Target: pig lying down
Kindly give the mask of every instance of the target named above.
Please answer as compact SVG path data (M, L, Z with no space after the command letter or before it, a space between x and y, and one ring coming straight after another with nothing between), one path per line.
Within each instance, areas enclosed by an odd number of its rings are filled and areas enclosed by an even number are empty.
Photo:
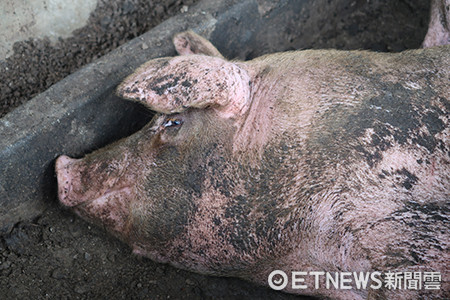
M60 156L56 163L60 201L86 219L101 225L131 246L134 253L181 268L205 274L239 277L267 285L270 272L280 270L289 275L290 281L283 291L343 299L360 299L371 297L391 299L442 298L449 293L449 201L450 197L449 114L450 47L445 46L393 54L358 51L310 50L271 54L246 62L225 60L208 41L191 32L176 35L174 42L180 56L154 59L146 63L119 86L118 95L139 102L158 113L150 123L137 133L80 159ZM291 285L291 271L356 272L440 272L440 290L389 289L385 287L359 289L349 282L350 289L326 288L323 275L316 289L314 276L303 276L304 290Z

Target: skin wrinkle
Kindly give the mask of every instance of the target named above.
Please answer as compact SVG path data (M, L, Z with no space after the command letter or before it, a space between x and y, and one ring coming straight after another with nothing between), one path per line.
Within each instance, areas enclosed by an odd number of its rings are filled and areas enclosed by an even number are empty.
M373 53L365 51L300 51L268 55L248 62L228 62L220 58L189 54L178 58L165 58L148 62L119 87L119 95L134 93L134 85L144 84L137 100L145 99L146 105L162 113L139 132L107 149L88 156L80 166L83 176L102 179L107 174L112 177L105 181L85 180L86 197L96 197L122 182L120 178L134 181L129 196L129 215L127 231L120 237L131 244L135 253L185 269L213 275L241 277L261 284L267 284L267 276L272 270L297 271L397 271L431 270L443 273L443 291L448 285L448 276L441 267L448 264L449 256L440 249L448 248L448 211L445 206L449 198L449 140L447 85L450 70L438 67L449 63L448 47L392 54ZM294 290L288 285L286 291L342 299L384 298L395 299L426 297L428 292L376 290ZM72 179L72 185L78 185L75 165L64 165L62 159L57 168L60 191L64 191L64 181ZM190 73L201 64L207 80L194 82ZM215 64L226 66L227 72L233 73L224 84L222 74L211 67ZM190 42L175 42L179 53L189 53ZM164 126L169 118L180 120L181 126ZM175 95L177 87L181 92L178 100L166 98L170 94ZM111 159L111 166L94 163ZM313 278L307 278L308 286L314 286Z

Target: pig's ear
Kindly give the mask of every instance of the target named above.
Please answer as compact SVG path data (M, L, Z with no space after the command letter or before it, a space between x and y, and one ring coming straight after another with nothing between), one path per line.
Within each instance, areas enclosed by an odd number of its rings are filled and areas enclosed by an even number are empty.
M202 37L190 30L188 31L182 32L175 35L173 39L173 43L175 47L178 54L182 55L197 54L201 54L211 56L219 57L223 58L220 52L206 39Z
M189 108L204 108L209 107L218 112L221 117L230 118L244 114L248 107L250 99L250 85L251 79L243 64L230 62L220 58L200 55L188 55L169 58L163 58L151 60L142 66L125 80L117 89L117 94L124 98L141 102L152 110L167 114L182 112Z

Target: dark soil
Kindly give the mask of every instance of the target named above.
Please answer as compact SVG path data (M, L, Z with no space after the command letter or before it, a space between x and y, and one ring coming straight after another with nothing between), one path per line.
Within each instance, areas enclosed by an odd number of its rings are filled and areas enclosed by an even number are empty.
M180 12L184 5L190 6L199 0L155 0L151 1L139 0L117 0L113 1L99 0L97 8L91 15L87 26L77 30L73 33L73 37L62 39L54 45L47 39L32 39L14 44L14 54L2 62L0 76L0 118L11 110L49 88L52 85L86 64L107 53L124 43L142 34L166 19Z
M170 298L199 299L294 299L294 296L259 287L238 279L209 277L180 270L132 255L129 247L108 235L101 229L89 224L53 203L38 219L17 224L0 238L0 299L166 299ZM14 48L15 54L4 62L0 74L0 116L46 89L72 72L130 39L139 35L163 20L179 12L183 5L190 5L196 0L115 1L113 5L101 0L88 25L75 33L74 37L59 41L56 45L51 45L49 41L39 40L17 43ZM304 39L309 48L370 49L378 51L397 51L419 47L425 34L428 21L428 2L420 0L384 1L380 0L336 1L317 1L317 7L311 11L304 26L312 34ZM334 10L334 17L323 20L324 11ZM358 10L348 9L356 5Z

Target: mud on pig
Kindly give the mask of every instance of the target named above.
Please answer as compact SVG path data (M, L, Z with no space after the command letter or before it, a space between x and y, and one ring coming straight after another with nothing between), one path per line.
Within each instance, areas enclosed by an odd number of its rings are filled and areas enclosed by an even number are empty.
M192 32L183 32L173 39L180 56L155 59L147 62L119 86L118 95L140 102L158 114L138 133L78 160L61 155L56 162L60 201L86 219L101 225L131 246L134 253L181 268L205 274L239 277L265 285L272 270L281 270L290 276L292 271L355 272L435 272L441 275L439 290L391 289L387 287L358 289L351 281L347 290L324 287L325 276L319 277L320 285L316 290L313 276L304 277L306 289L298 289L289 282L284 291L295 293L345 299L383 298L390 299L442 298L449 294L449 202L450 198L449 99L450 47L445 46L407 51L395 54L359 51L310 50L271 54L246 62L225 60L211 43Z

